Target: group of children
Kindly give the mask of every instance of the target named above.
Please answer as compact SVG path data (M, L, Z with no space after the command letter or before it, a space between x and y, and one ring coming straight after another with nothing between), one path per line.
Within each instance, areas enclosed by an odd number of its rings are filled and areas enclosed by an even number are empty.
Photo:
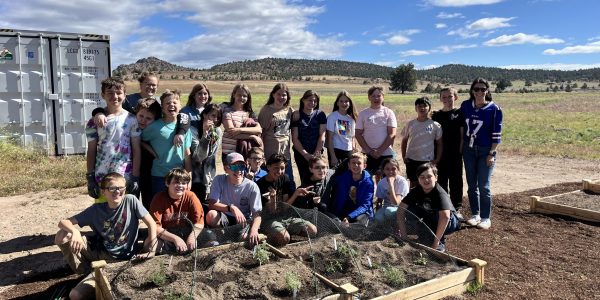
M204 228L238 227L241 238L253 245L259 244L259 232L265 233L269 242L277 246L288 244L291 235L315 236L317 227L300 217L277 218L277 212L289 206L305 209L316 209L342 224L356 223L366 226L372 221L379 226L394 226L400 239L407 236L405 221L407 211L423 219L435 236L431 247L445 252L444 236L458 229L462 196L462 155L465 145L465 133L473 140L476 133L464 129L467 120L454 104L458 96L453 88L442 89L440 97L444 107L429 117L433 105L426 96L415 101L417 118L408 122L402 131L402 157L406 167L408 181L399 174L400 166L393 149L397 123L394 112L384 105L384 89L375 85L368 90L370 106L357 114L350 95L345 91L339 92L329 117L319 107L319 94L309 89L301 96L299 111L290 106L291 95L285 83L276 84L257 117L253 111L251 92L245 84L238 84L233 89L229 103L214 104L208 87L202 83L194 86L185 107L181 109L180 92L167 90L157 101L154 96L158 83L156 75L145 73L140 77L140 93L129 95L138 100L135 106L125 96L125 84L120 79L110 78L103 81L101 94L106 102L105 108L95 110L86 130L88 141L87 166L88 192L97 202L80 214L60 222L56 241L74 270L82 271L80 260L90 261L102 257L125 259L136 257L137 219L142 219L149 229L144 248L148 258L158 251L183 253L195 250L199 241L216 244L213 232ZM86 241L73 225L90 225L95 233L94 241ZM297 189L293 176L291 155L293 151L301 183ZM219 148L225 174L217 175L216 161ZM85 294L85 284L70 292L73 299ZM473 218L479 217L479 211L472 210ZM499 139L498 135L493 147L494 155ZM323 155L326 150L328 161Z

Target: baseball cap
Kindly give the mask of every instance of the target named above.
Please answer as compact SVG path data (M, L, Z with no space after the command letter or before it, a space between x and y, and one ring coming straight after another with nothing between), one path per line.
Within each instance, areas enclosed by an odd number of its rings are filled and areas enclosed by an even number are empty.
M233 153L229 153L226 157L225 162L226 165L231 165L237 162L245 162L245 161L244 157L240 154L235 152L231 152Z

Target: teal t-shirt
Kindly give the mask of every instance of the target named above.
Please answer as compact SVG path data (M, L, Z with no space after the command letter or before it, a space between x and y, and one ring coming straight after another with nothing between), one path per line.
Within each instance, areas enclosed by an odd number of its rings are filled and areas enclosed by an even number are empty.
M185 149L189 149L192 141L191 132L188 130L184 137L183 145L179 147L175 147L173 144L173 139L175 135L176 122L167 123L160 119L147 126L142 133L142 140L150 144L158 157L154 159L151 172L152 176L163 177L172 169L176 167L183 167L184 165Z

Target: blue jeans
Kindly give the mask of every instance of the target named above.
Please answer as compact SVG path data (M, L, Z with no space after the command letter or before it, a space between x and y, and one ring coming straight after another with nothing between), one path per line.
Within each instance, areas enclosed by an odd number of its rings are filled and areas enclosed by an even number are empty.
M495 166L495 160L491 166L487 166L487 159L491 147L485 147L473 146L472 148L465 144L463 151L463 158L468 189L467 193L468 195L472 215L480 215L481 218L491 218L492 198L490 186L491 177Z
M155 195L162 191L166 191L166 188L165 181L164 177L152 176L152 190L151 199L153 199Z
M290 158L287 163L286 165L285 174L288 175L289 179L292 181L294 181L294 177L292 164L292 160Z
M388 225L395 226L396 222L396 214L398 207L396 206L385 206L387 207L382 207L376 211L374 218L376 223L380 225Z

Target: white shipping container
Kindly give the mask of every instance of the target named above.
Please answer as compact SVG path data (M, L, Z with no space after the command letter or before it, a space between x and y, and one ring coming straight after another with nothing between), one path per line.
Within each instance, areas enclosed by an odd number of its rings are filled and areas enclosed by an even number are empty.
M10 138L19 140L25 146L44 147L49 154L83 154L88 150L85 135L85 126L93 109L103 104L100 94L101 81L110 76L110 37L105 35L47 32L7 29L0 29L0 138Z

